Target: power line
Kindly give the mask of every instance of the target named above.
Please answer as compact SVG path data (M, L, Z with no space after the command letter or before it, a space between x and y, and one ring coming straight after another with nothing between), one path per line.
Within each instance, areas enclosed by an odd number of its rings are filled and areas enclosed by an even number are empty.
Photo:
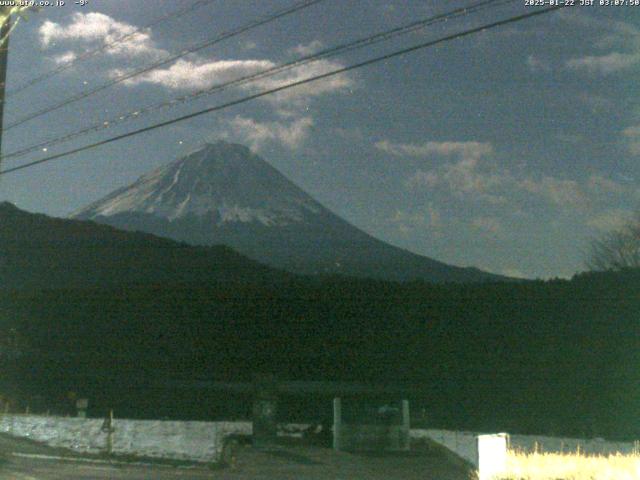
M95 56L100 53L137 35L142 31L158 25L170 19L175 19L183 16L205 5L212 3L218 0L198 0L184 8L173 11L158 18L152 22L142 27L138 27L129 33L123 35L110 42L106 43L95 49L86 52L78 56L73 59L63 63L57 67L46 72L24 83L19 87L7 92L6 98L8 99L32 86L37 84L67 70L76 64L80 62Z
M0 176L31 167L95 148L143 133L167 126L186 120L241 104L278 92L320 80L390 59L402 55L481 32L555 11L565 7L565 5L560 5L537 10L480 26L409 47L328 72L277 87L235 100L143 128L70 150L21 165L0 171Z
M368 36L314 53L261 71L202 89L192 93L128 112L71 133L35 144L7 154L0 157L0 162L6 159L20 157L32 152L58 144L63 143L84 135L102 130L166 107L172 107L208 95L221 92L230 87L234 87L275 75L318 60L375 44L402 35L416 31L430 25L470 14L492 6L513 3L518 0L485 0L472 6L462 7L445 13L419 20L373 35Z
M0 99L2 99L6 96L5 89L7 72L8 54L8 50L10 34L12 28L10 11L9 7L0 7L0 11L3 17L2 20L2 24L0 27L0 44L3 48L0 52ZM1 154L2 134L2 129L4 113L4 104L0 102L0 152Z
M135 71L121 75L106 83L91 90L86 91L70 97L57 104L50 106L28 115L6 126L3 131L9 130L41 116L59 109L70 104L91 96L110 87L153 70L185 56L196 52L243 33L254 28L261 26L279 19L321 2L325 0L306 0L292 6L274 13L270 15L223 33L213 38L182 51L179 54L173 55Z

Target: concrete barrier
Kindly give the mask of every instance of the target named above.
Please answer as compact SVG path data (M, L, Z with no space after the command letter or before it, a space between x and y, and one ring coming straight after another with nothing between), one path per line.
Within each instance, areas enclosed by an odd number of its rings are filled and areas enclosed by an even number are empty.
M252 422L214 422L116 419L112 423L112 453L116 455L129 455L141 457L183 460L202 462L216 462L220 460L225 441L230 435L252 435ZM53 447L62 447L81 453L106 453L108 446L108 434L103 428L103 419L90 419L29 415L0 414L0 433L31 439ZM637 447L634 443L610 442L600 439L592 440L538 436L510 435L509 448L528 452L574 452L578 450L586 454L632 454ZM425 438L443 446L468 463L478 468L479 464L478 439L479 433L429 429L410 429L410 439L415 440ZM288 429L301 430L309 426L305 424L290 424ZM289 435L294 433L284 432Z
M221 457L225 439L233 434L252 435L252 422L205 422L114 419L112 426L111 452L115 455L129 455L141 457L170 459L203 462L218 462ZM103 419L91 419L8 414L0 416L0 432L37 441L52 447L64 447L80 453L107 453L108 432L103 431Z
M477 468L477 446L476 433L472 432L440 430L432 429L410 429L410 436L411 440L428 439L446 448L454 453L465 461Z
M509 446L509 436L506 434L492 434L490 435L479 435L476 437L477 441L477 460L478 480L491 480L496 478L507 470L507 454Z

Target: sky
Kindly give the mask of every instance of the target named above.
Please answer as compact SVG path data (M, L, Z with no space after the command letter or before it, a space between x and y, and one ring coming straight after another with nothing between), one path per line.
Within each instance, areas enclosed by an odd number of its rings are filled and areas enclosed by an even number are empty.
M590 240L625 223L639 208L640 150L640 6L577 6L458 39L54 161L0 177L0 198L29 211L64 217L159 166L219 139L245 144L331 210L363 230L387 242L448 263L526 278L568 277L583 270ZM168 13L192 4L194 0L90 0L83 7L68 0L65 6L43 8L18 24L11 36L2 150L5 154L94 125L104 126L97 131L28 155L3 160L4 169L254 93L269 88L531 10L523 0L500 5L443 22L370 47L309 64L268 79L144 114L133 112L342 43L461 7L478 1L326 0L293 14L215 44L20 125L9 127L28 115L293 4L292 0L213 0L180 17L153 22ZM30 80L106 43L106 50L22 91L11 93ZM134 119L103 125L129 113ZM112 42L129 33L126 42Z

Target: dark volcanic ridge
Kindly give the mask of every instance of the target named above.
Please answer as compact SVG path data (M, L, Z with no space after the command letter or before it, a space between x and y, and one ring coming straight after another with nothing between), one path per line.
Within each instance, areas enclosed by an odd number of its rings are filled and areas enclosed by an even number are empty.
M0 204L0 288L7 289L102 287L112 285L155 284L210 284L214 282L242 282L282 280L293 276L285 272L273 269L246 258L226 246L197 247L141 232L130 232L90 222L52 218L44 215L25 212L7 202Z

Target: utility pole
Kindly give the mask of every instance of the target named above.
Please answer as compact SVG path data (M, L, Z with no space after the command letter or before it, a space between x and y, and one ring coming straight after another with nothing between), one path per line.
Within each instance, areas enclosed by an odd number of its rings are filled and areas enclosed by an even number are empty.
M0 28L0 39L5 39L0 45L0 157L2 154L3 118L4 114L5 92L6 81L8 62L9 34L11 27L11 22L10 7L6 6L2 6L0 12L2 24Z

